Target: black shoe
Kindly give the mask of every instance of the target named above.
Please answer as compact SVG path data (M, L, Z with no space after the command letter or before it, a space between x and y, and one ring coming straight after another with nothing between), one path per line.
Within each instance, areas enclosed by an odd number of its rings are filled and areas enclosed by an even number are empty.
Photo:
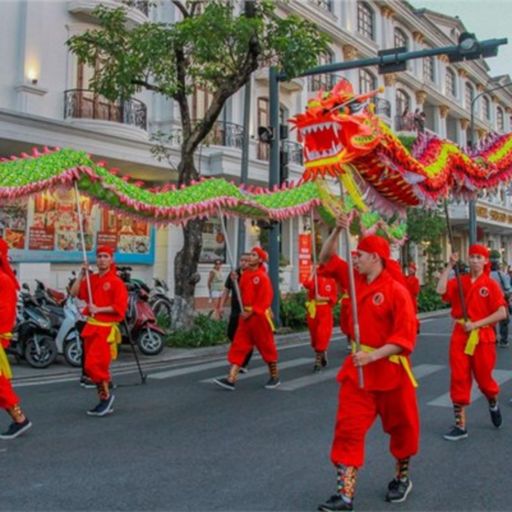
M493 407L489 407L489 411L493 425L497 428L500 428L502 424L502 416L498 403Z
M213 383L215 383L219 386L224 388L225 389L233 391L235 390L235 383L231 382L226 378L222 378L218 379L214 379Z
M90 378L86 376L82 376L80 380L80 386L87 389L92 389L97 387L97 386Z
M349 511L353 511L353 502L346 500L339 494L335 494L330 497L326 502L319 505L317 510L324 512Z
M249 369L247 367L243 366L239 368L239 373L243 374L247 374L249 371Z
M264 387L267 389L274 389L280 386L281 382L279 378L277 377L271 377L267 382Z
M313 369L313 373L317 373L321 371L322 369L322 365L319 363L315 363Z
M322 355L321 365L324 369L328 364L327 353L324 352L323 357Z
M9 440L14 439L28 430L32 427L32 424L27 417L23 422L19 423L14 422L9 426L8 430L0 435L0 439Z
M386 495L386 501L393 503L400 503L405 501L408 495L412 489L412 483L410 479L401 480L401 479L394 478L388 485L388 491Z
M500 340L498 344L499 348L507 348L509 347L509 343L508 340Z
M115 396L111 394L108 398L100 401L97 406L92 409L87 411L87 415L101 417L113 413L113 403L115 399Z
M461 428L457 426L453 426L451 430L447 433L443 435L443 438L450 441L456 441L467 438L468 436L467 430Z

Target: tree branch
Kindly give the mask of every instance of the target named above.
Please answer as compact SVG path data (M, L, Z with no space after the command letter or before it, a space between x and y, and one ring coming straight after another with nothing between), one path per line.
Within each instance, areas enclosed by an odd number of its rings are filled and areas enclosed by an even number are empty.
M179 9L182 14L184 18L186 18L190 17L190 15L186 8L182 3L181 1L177 0L172 0L172 3Z
M151 84L147 81L134 79L130 82L135 85L141 86L151 91L156 92L163 94L167 94L161 87Z

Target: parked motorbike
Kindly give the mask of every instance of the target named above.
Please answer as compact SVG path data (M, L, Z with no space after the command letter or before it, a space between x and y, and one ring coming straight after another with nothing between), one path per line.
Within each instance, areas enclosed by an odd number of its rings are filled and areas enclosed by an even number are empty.
M43 306L39 305L30 292L31 291L25 283L19 295L17 317L17 322L13 331L13 337L7 352L14 355L18 360L25 359L29 365L35 368L46 368L54 362L57 356L57 348L52 335L52 324L48 310Z
M166 281L156 278L154 278L155 285L149 296L149 303L151 306L156 317L162 316L162 317L170 319L171 317L171 311L173 303L173 299L169 298L168 294L169 290Z

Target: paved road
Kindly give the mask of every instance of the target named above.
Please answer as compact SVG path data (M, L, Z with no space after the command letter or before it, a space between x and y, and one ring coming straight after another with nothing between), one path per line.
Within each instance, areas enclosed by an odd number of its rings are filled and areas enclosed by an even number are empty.
M96 402L94 391L78 388L75 373L55 366L49 374L14 368L17 388L35 426L26 437L0 444L1 479L0 510L134 510L207 511L311 511L333 491L335 475L328 459L336 406L337 386L334 378L337 367L345 355L345 342L339 335L332 342L329 370L318 375L312 375L312 355L303 340L289 340L281 349L282 386L276 390L265 390L266 370L257 358L249 374L241 379L235 393L219 389L210 382L227 369L220 349L199 358L156 362L151 366L144 360L150 376L145 386L121 387L116 390L115 414L105 418L88 418L84 411ZM497 376L503 383L504 428L496 431L490 423L485 400L476 393L474 405L468 410L469 439L451 444L440 437L453 422L448 396L447 333L451 324L446 317L424 320L413 363L420 383L419 396L422 419L422 450L411 466L414 489L406 504L390 505L383 501L386 486L393 473L394 463L387 451L387 440L377 423L368 436L367 463L360 476L356 500L357 510L512 510L512 490L508 482L512 450L511 435L512 409L507 402L512 393L511 350L500 349ZM123 360L116 368L116 382L127 385L138 380L132 365Z

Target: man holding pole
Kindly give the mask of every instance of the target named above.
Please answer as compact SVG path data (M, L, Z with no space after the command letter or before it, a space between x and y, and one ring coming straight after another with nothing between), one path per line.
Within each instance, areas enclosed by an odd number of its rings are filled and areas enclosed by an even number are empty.
M10 366L5 350L9 345L12 336L12 332L16 319L17 293L19 286L16 278L10 266L8 259L8 246L6 242L0 238L0 289L2 293L2 297L0 301L0 407L6 410L12 420L8 430L0 435L0 439L9 440L17 437L30 429L32 425L30 421L24 414L20 406L20 400L13 390L11 382L12 374Z
M455 424L450 431L443 436L446 440L457 441L468 437L464 408L470 404L473 375L478 386L488 401L491 420L496 429L502 425L502 417L498 403L499 385L491 376L496 360L495 330L493 325L507 317L507 305L499 285L489 276L489 249L483 245L475 244L469 247L469 259L470 273L459 277L459 284L456 278L448 279L450 273L457 263L458 253L453 253L450 257L449 264L441 274L437 287L437 292L442 295L443 300L451 304L451 314L455 321L451 339L449 353L451 373L450 392L455 418Z
M413 486L409 476L409 462L411 457L417 453L419 442L419 419L416 394L417 384L412 373L409 358L415 344L416 326L414 310L409 292L401 282L403 278L397 262L391 260L389 243L382 237L371 235L361 239L357 247L358 254L355 278L356 299L360 329L360 344L357 349L354 343L352 357L346 359L338 375L340 384L339 401L331 459L337 470L337 492L317 508L322 511L352 510L358 471L364 462L364 438L378 415L381 419L384 431L390 435L390 450L396 460L396 474L388 486L386 500L390 502L404 502ZM340 214L335 229L325 243L320 256L320 263L324 263L326 275L331 275L339 280L342 287L347 288L347 264L335 254L340 231L349 227L346 214ZM364 382L358 375L358 370L364 368ZM356 324L351 315L350 324Z
M228 360L231 365L228 377L214 380L216 384L226 389L234 391L237 378L241 367L250 351L256 347L269 368L269 379L265 386L268 390L279 387L280 382L277 364L278 356L273 334L274 328L270 309L273 297L273 292L271 283L263 263L268 260L268 254L260 247L254 247L250 252L248 268L242 273L239 284L243 308L233 342L228 353Z
M115 266L113 262L113 249L107 246L99 246L96 251L98 272L89 276L87 268L82 269L71 289L71 294L87 302L84 314L89 317L81 334L84 341L85 365L85 373L97 386L99 401L96 407L86 412L89 416L104 416L113 412L113 404L115 397L109 390L111 360L117 358L117 346L121 341L121 335L118 325L125 317L128 299L127 289L123 281L117 276Z

